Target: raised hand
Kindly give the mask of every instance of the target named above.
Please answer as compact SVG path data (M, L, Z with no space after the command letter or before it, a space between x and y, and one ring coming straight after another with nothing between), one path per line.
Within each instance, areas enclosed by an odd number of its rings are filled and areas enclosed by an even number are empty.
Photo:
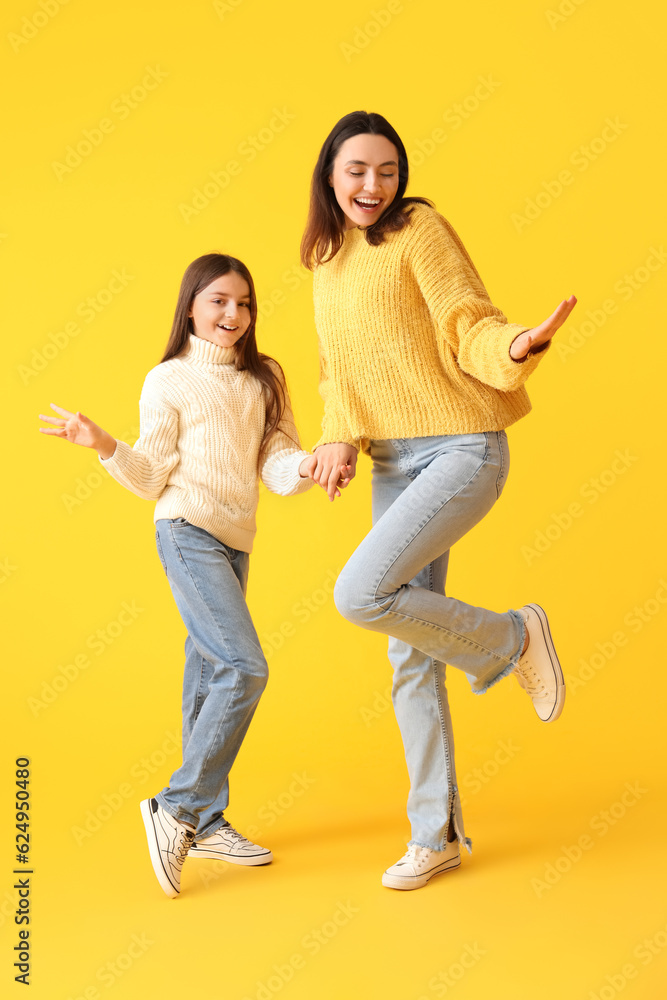
M552 314L540 325L521 334L511 343L509 353L513 360L521 360L526 357L530 350L547 343L569 316L577 301L575 296L571 295L567 300L563 300Z
M79 411L75 413L51 403L51 408L62 417L40 414L40 419L54 426L39 428L40 432L49 435L57 436L75 444L97 450L102 459L106 459L112 456L116 447L116 440L100 427Z

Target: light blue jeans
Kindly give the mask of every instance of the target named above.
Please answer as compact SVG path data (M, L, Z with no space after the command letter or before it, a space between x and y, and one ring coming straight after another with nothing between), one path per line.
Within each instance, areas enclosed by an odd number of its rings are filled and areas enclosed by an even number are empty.
M206 531L181 518L157 520L156 541L159 555L179 611L187 630L182 708L183 724L182 736L183 762L171 777L169 785L156 796L163 808L178 821L191 824L196 830L195 840L201 840L227 824L224 813L229 801L228 775L240 747L268 678L268 669L245 599L250 555L225 545Z
M465 671L473 691L479 694L514 670L526 637L524 620L516 609L501 614L445 596L445 581L450 547L486 515L500 495L510 466L506 433L502 431L433 437L370 441L373 464L372 499L373 527L341 571L333 597L340 613L354 624L389 635L389 658L394 670L392 698L404 746L410 782L408 808L413 844L444 850L450 816L459 841L470 850L472 842L465 837L455 770L453 733L445 682L446 663Z

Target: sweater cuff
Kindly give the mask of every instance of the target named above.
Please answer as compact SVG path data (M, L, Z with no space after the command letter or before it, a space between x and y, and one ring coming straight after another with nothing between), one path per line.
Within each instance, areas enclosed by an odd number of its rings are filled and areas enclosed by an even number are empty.
M513 359L509 353L512 342L519 336L532 328L514 324L507 324L507 330L505 334L500 340L499 373L506 386L505 391L511 391L520 387L536 369L541 360L547 352L550 342L536 350L531 352L522 359Z
M309 453L305 451L296 451L284 450L270 456L263 464L261 472L261 479L265 486L274 493L285 496L290 496L305 492L315 484L310 477L301 477L299 473L299 467L303 460L309 457Z
M98 455L98 459L108 472L113 475L126 469L134 453L132 448L125 442L121 440L116 440L116 447L114 453L107 460Z

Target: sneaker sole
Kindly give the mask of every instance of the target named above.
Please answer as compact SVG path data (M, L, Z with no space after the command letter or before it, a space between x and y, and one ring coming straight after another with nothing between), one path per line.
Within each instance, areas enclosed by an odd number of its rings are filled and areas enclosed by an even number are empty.
M150 805L150 800L144 800L139 804L146 832L150 857L155 874L162 889L170 898L175 898L180 894L180 889L173 885L164 868L159 848L153 815Z
M441 874L454 870L462 865L460 856L444 863L422 876L407 876L389 875L386 871L382 877L382 885L390 888L402 890L411 890L420 888L424 886L435 876Z
M531 609L539 620L545 645L555 677L557 689L556 694L556 701L553 709L549 716L545 719L538 715L541 721L547 723L552 722L559 718L564 706L565 696L565 682L562 670L551 635L547 615L543 608L536 604L530 604L526 606Z
M243 866L256 866L270 863L274 858L271 852L259 855L243 856L227 854L223 852L215 851L206 849L190 848L188 852L188 857L220 860Z

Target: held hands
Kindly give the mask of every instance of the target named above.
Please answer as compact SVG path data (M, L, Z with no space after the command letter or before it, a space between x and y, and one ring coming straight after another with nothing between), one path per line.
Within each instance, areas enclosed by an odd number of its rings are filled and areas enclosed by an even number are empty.
M341 496L340 490L346 487L354 476L356 471L357 449L352 446L340 443L319 446L314 454L303 460L300 466L299 471L302 476L309 477L326 491L330 501Z
M80 412L73 413L54 404L50 404L51 408L62 416L61 418L40 414L40 419L55 426L47 428L39 427L40 432L48 435L52 435L63 438L72 443L97 450L102 459L108 459L114 454L116 447L116 440L100 427Z
M559 328L566 320L577 302L576 297L572 294L567 300L563 300L550 317L537 327L527 331L520 335L511 342L509 352L512 359L518 361L523 360L528 354L532 350L548 343Z

